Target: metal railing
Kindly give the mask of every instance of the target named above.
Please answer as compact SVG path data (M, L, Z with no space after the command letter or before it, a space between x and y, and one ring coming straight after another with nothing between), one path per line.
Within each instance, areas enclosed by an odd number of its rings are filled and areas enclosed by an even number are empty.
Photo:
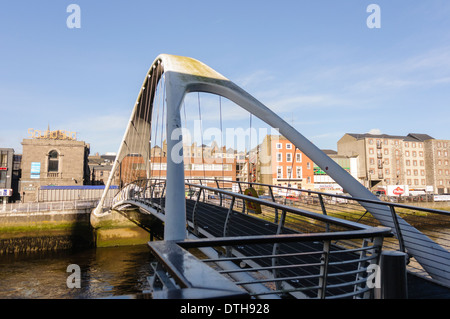
M444 248L450 251L450 212L446 211L406 205L397 203L355 198L343 195L338 195L266 184L206 179L188 179L186 186L186 198L199 202L214 204L218 206L230 207L233 202L233 209L249 215L249 201L255 203L261 208L260 214L250 214L280 226L280 219L283 223L278 229L292 229L303 233L326 232L341 230L337 225L321 220L318 215L330 217L341 220L364 224L370 226L381 226L380 221L374 218L368 210L360 204L368 203L376 207L381 205L389 208L397 237L393 237L384 241L383 249L405 251L404 236L397 220L398 216L425 234ZM159 202L156 208L163 212L164 204L165 180L155 180L140 180L128 186L128 190L133 189L133 198L143 200L149 199L154 203ZM429 274L423 268L413 257L409 256L408 261L408 270L420 275L430 278ZM260 198L244 197L244 191L250 187L254 188ZM443 271L449 271L450 260L443 260L440 266ZM223 225L223 235L232 236L229 225ZM196 231L198 220L195 215L195 206L193 212L193 230ZM229 192L220 187L225 185L229 189L237 189L239 193ZM132 193L121 193L127 197ZM271 205L275 203L284 206ZM204 229L202 233L207 233ZM297 211L293 212L294 207Z
M360 204L369 204L375 208L382 206L388 207L391 213L390 220L393 221L395 232L398 236L385 241L384 245L384 249L405 251L404 242L404 236L409 236L402 233L401 227L398 222L398 217L400 217L426 235L445 249L450 251L450 211L439 210L402 204L394 202L377 201L352 197L343 195L330 194L319 192L265 184L242 182L235 182L239 187L240 192L245 189L242 185L255 188L260 196L267 200L285 204L295 207L318 213L360 223L371 226L380 226L381 222L373 217L369 211ZM430 278L429 274L422 267L413 257L409 256L408 261L408 270L420 275ZM298 218L293 218L287 222L287 226L302 231L308 231L310 224L307 228L299 226L302 224ZM444 260L440 266L443 271L450 271L450 260ZM209 179L209 183L216 182ZM204 178L203 183L208 182Z
M292 296L299 298L335 299L340 298L373 298L375 285L371 285L371 271L378 266L383 238L390 235L390 230L386 228L369 228L365 229L330 233L304 234L288 234L193 240L177 243L184 248L194 248L215 247L219 253L217 257L203 259L204 262L221 268L220 273L234 279L236 285L240 286L249 291L251 296L256 297L268 296L271 298ZM222 254L223 247L234 247L238 251L251 251L255 246L259 246L261 252L261 247L272 247L272 251L262 255L252 254L242 255ZM360 247L354 248L345 248L341 245L334 244L338 239L341 243L345 241L360 242ZM226 262L233 262L234 267L222 265ZM259 288L253 289L258 284Z
M282 296L287 294L302 298L347 298L354 297L369 298L373 292L373 288L367 285L369 265L378 265L383 238L391 234L389 228L371 227L286 205L220 189L186 182L186 197L191 199L187 214L189 230L198 237L210 237L199 241L189 241L177 243L184 248L215 248L211 256L219 252L227 258L210 258L204 262L223 265L224 261L234 265L239 261L245 262L245 267L237 269L222 268L220 272L232 278L239 279L235 283L250 291L253 296ZM164 205L164 181L137 181L124 187L115 200L115 207L134 201L149 204L158 211L164 211ZM214 215L200 206L207 204L206 192L217 192L223 200L216 199L215 206L224 206L221 212L227 211L227 215ZM248 222L245 226L242 220L237 218L235 209L248 208L248 202L262 206L260 219L244 213ZM292 218L298 218L296 225L309 230L301 233L285 226ZM269 210L277 211L276 217L268 218ZM242 201L243 207L233 206ZM168 260L161 260L162 264L168 265Z
M95 200L76 200L70 201L48 202L36 202L18 203L14 203L0 204L0 214L5 213L32 213L36 212L57 211L73 210L82 209L90 209L94 208L98 205L99 199ZM104 202L104 207L111 207L112 203L112 199Z

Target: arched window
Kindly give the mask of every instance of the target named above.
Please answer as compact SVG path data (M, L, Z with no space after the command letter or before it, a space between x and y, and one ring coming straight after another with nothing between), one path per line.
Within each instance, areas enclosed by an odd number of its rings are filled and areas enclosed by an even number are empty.
M48 172L58 172L59 166L59 159L58 152L54 150L51 150L48 156Z

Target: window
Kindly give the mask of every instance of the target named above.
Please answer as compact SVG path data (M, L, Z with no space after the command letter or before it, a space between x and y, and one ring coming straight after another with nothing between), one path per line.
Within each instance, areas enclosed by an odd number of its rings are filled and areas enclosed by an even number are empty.
M292 144L288 143L286 145L286 149L292 149Z
M282 149L282 144L280 143L276 143L276 149Z
M296 153L296 162L302 162L302 154L300 153Z
M288 162L292 162L292 153L287 153L286 156L286 161Z
M6 187L4 186L6 183L6 171L2 170L0 172L0 184L2 187Z
M292 168L290 167L286 167L287 177L287 178L291 178L293 177L292 174Z
M58 152L54 150L51 150L48 156L48 172L58 172L59 170L59 159Z
M307 162L307 169L310 169L311 167L310 162Z
M302 168L301 166L297 166L296 169L296 178L302 178Z
M283 178L283 167L279 166L277 168L277 178L279 179Z
M405 154L408 158L409 156L409 151L406 151Z
M282 162L282 153L277 153L277 162Z
M1 154L0 163L0 167L7 167L7 154Z

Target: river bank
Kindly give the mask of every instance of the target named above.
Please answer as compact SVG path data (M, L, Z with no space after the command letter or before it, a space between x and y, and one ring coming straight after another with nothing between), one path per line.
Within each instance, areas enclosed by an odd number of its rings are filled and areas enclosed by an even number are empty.
M90 209L71 209L73 210L19 213L15 212L0 213L0 255L35 252L93 248L98 247L106 247L128 245L137 245L146 244L150 239L150 234L123 216L117 213L110 214L106 219L96 221L95 225L92 224Z

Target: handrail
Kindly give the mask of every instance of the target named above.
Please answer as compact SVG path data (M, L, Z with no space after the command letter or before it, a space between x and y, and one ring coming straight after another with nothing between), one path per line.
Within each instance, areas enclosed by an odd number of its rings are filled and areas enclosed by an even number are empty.
M331 233L322 233L288 234L271 235L251 236L228 237L216 238L189 239L182 241L177 241L178 245L186 249L213 246L228 246L246 244L284 243L288 243L302 241L323 241L347 239L361 239L371 237L388 237L393 236L389 227L370 227L368 228L349 231L343 231Z
M389 224L384 226L392 228L397 240L387 240L385 244L387 249L407 252L408 264L408 269L421 276L434 279L424 265L428 266L429 260L434 263L433 267L444 274L446 273L450 263L449 259L445 257L436 260L434 250L427 255L426 251L428 243L415 239L407 229L403 230L398 214L402 213L407 218L411 218L411 222L417 222L418 226L425 225L438 225L449 222L450 212L377 200L364 199L286 187L238 181L223 181L225 183L238 183L240 193L227 190L204 185L205 184L222 185L222 180L214 179L186 178L187 181L197 181L201 184L186 182L186 192L188 187L197 195L202 195L205 201L205 191L217 193L222 197L239 199L239 203L244 210L247 202L253 202L270 208L270 214L274 214L274 221L279 227L285 227L278 215L278 211L287 212L295 219L295 223L302 222L298 225L293 223L289 220L290 226L302 230L305 221L294 215L298 215L319 220L324 224L313 225L329 230L331 224L357 229L363 227L368 227L378 224L385 224L387 220ZM284 205L275 201L275 197L263 199L242 194L244 188L240 187L243 183L268 187L269 193L277 187L293 191L317 194L317 196L299 196L300 201L294 206ZM449 250L450 244L446 236L448 232L444 229L431 233L425 233L437 243ZM385 207L387 213L383 221L366 215L372 206L374 210L378 207ZM166 179L156 179L138 180L133 183L142 185L144 189L152 188L157 182L162 187ZM406 246L405 241L416 241L415 247L423 253L419 262ZM335 205L326 207L334 197L347 200ZM143 201L145 196L152 196L147 193L139 195ZM435 213L435 216L430 216L430 213ZM318 202L322 196L322 203ZM420 212L428 213L420 215ZM364 222L367 226L361 226ZM315 199L310 203L311 198ZM317 205L324 203L320 207ZM435 278L440 282L442 280Z
M330 216L317 214L304 210L294 207L274 202L267 201L254 197L242 194L227 191L223 190L218 190L214 188L202 185L186 183L186 185L202 188L203 189L217 192L247 201L249 201L270 207L288 211L293 213L327 222L333 221L333 223L355 229L363 229L370 226L365 225L337 218Z
M311 298L340 298L357 297L368 298L373 297L374 286L369 286L369 264L377 267L379 263L383 238L392 235L389 227L372 227L368 229L345 231L334 233L296 234L192 239L177 241L149 242L149 245L163 268L171 275L178 287L172 286L165 292L158 291L154 293L157 297L172 298L188 298L189 288L209 286L202 297L213 298L216 291L227 294L236 293L236 288L231 289L227 288L232 283L224 283L223 287L219 285L211 286L216 274L204 270L198 262L217 264L221 270L216 273L227 274L234 279L234 284L247 289L252 297L278 296L290 293L294 296L298 294ZM193 248L205 251L208 257L208 250L214 247L235 246L243 246L259 244L304 243L307 242L315 243L322 242L323 246L317 250L300 253L254 256L230 257L222 257L214 258L200 259L196 261L196 269L202 268L201 275L197 272L190 271L193 262L188 250ZM242 268L236 266L232 267L227 262L271 259L275 257L284 258L299 258L306 256L317 256L314 262L301 259L292 259L292 263L280 265L254 265ZM373 245L369 247L364 245L355 249L330 250L331 241L346 239L350 240L374 238ZM264 291L250 289L256 285L273 282L275 288L268 288ZM290 271L298 269L300 273L290 273L267 275L267 270L279 271L284 269ZM260 276L254 277L247 274L257 272L264 272ZM330 260L330 255L336 256L340 254L344 257ZM355 265L346 269L334 268L345 265ZM302 274L301 269L309 268L312 272ZM314 279L319 282L314 284Z
M217 181L227 183L234 183L255 185L267 187L270 187L305 193L332 197L368 203L391 206L408 209L412 209L446 215L450 215L450 211L448 211L433 209L396 203L382 201L380 200L374 200L362 198L353 197L344 195L334 194L316 191L300 189L289 187L258 183L241 181L231 181L211 179L189 178L184 179L187 180L204 180L213 182Z
M314 213L309 211L286 205L275 202L268 201L258 198L246 195L206 186L207 185L201 185L188 183L184 183L189 186L196 187L203 189L216 192L233 197L267 206L277 209L284 210L292 213L326 222L331 222L336 225L343 226L353 229L357 230L362 229L366 229L372 227L366 225L330 216ZM138 185L136 184L130 183L127 185Z

